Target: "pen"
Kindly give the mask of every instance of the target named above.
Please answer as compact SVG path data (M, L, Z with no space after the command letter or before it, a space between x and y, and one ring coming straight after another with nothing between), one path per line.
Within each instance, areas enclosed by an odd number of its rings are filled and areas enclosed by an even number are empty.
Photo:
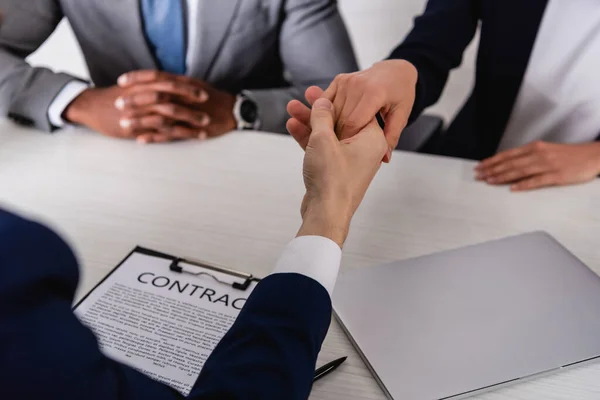
M315 373L314 381L316 381L333 371L339 367L347 358L348 357L343 357L328 363L321 367L316 370Z

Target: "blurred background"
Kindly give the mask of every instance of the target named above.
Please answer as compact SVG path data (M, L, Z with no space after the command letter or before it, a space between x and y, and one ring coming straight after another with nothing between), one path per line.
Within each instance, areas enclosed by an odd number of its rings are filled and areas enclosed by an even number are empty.
M401 42L412 26L413 18L422 12L427 0L338 0L340 10L349 30L361 68L366 68L378 61L387 57L394 47ZM28 60L37 66L46 66L58 71L68 72L84 78L88 78L87 68L68 22L64 19L51 38L35 53ZM461 67L453 72L441 100L431 111L440 115L447 121L451 120L463 103L471 89L473 84L477 37L467 52Z

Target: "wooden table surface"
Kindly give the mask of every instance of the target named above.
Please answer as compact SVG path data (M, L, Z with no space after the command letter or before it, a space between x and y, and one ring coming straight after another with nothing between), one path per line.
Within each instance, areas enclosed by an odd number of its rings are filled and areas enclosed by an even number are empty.
M8 122L0 122L0 204L25 215L40 219L59 231L76 249L83 271L78 297L88 291L137 244L177 255L201 259L264 276L270 272L283 248L294 236L300 224L299 208L304 190L301 175L302 152L292 139L282 135L248 132L234 133L206 142L143 146L132 142L110 139L84 130L72 129L50 134L19 128ZM404 259L530 231L545 230L554 236L592 269L600 275L600 181L585 185L514 194L503 187L490 187L473 180L473 163L468 161L396 152L390 165L384 165L354 219L344 252L342 269L363 268L394 260ZM311 400L385 399L383 393L337 324L333 322L318 363L349 354L349 360L335 373L315 384ZM555 399L600 399L600 364L595 364L475 397L488 400Z

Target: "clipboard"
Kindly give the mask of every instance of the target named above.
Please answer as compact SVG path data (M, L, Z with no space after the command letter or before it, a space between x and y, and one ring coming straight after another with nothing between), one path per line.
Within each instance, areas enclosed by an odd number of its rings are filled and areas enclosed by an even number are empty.
M133 255L137 253L163 259L170 260L169 270L177 273L195 276L206 276L210 277L218 283L232 287L237 290L246 291L252 283L258 283L261 279L250 274L203 261L180 257L175 256L165 253L140 246L137 246L125 257L103 278L76 303L72 308L74 310L80 305L101 285L116 271ZM209 272L200 270L196 271L180 266L184 263L199 268L232 276L241 281L225 282Z
M186 395L191 389L206 359L235 321L259 279L253 275L205 262L176 256L137 246L72 308L75 315L96 334L102 351L110 358L136 369Z

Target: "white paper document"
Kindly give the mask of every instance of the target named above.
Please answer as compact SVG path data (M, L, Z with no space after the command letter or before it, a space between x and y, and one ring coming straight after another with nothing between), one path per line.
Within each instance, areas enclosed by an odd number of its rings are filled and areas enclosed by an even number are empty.
M169 271L171 260L135 252L117 268L76 307L75 313L82 322L93 330L99 340L102 351L110 358L128 365L157 380L165 383L185 395L189 393L209 355L232 325L256 284L252 284L245 292L218 282L209 276L196 276ZM224 282L235 282L236 278L228 275L210 271L206 271ZM187 270L203 270L196 266L180 263Z

